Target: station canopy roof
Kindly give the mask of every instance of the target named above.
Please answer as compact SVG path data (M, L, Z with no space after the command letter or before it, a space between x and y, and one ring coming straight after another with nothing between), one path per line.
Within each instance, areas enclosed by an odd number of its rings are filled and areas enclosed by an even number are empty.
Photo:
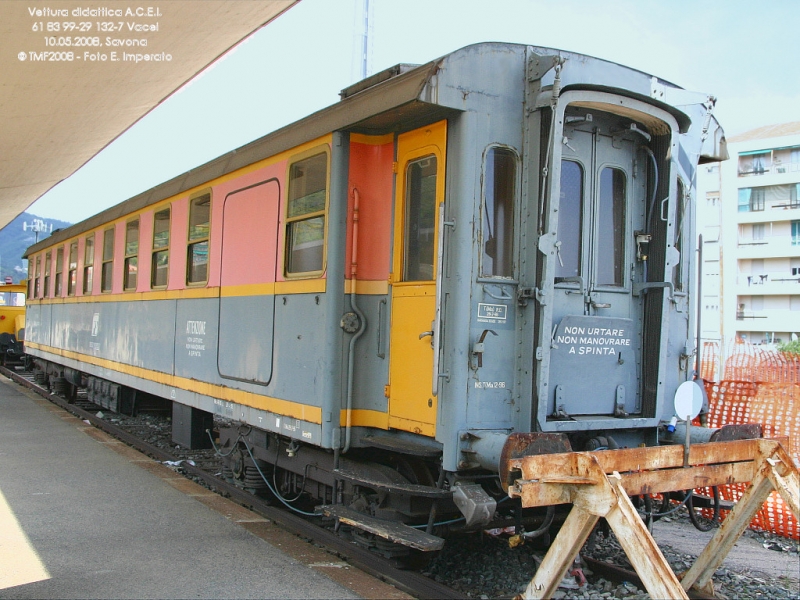
M67 178L162 101L247 36L270 22L301 0L173 0L138 4L115 0L95 2L30 1L0 3L0 229L6 225L52 187ZM51 44L65 43L59 38L99 38L104 45L107 37L122 39L147 39L147 47L84 47L47 45L46 36ZM157 60L121 61L122 53L148 55ZM98 23L123 24L120 32L98 31ZM132 33L129 26L157 26L157 30ZM73 52L72 61L63 54L44 55L44 52ZM106 54L106 61L86 55ZM111 51L116 51L117 62L110 62ZM128 9L145 12L125 14Z

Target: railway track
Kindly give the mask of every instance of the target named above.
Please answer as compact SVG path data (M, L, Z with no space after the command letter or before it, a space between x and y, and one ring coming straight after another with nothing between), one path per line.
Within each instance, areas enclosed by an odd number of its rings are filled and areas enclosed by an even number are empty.
M214 473L201 466L194 465L169 451L97 415L100 408L80 396L76 400L70 401L47 390L34 381L31 374L0 367L0 373L38 394L79 418L93 425L152 458L161 462L174 462L181 461L180 466L187 476L203 484L210 489L242 505L275 523L287 531L320 545L341 557L355 567L406 592L416 598L464 598L466 594L421 573L397 568L389 561L367 549L357 545L333 532L308 521L304 518L270 504L265 500L229 483ZM584 557L584 561L594 574L616 584L629 582L642 588L635 572L600 560ZM714 597L691 590L690 597L705 599ZM503 566L498 564L498 569L502 571Z

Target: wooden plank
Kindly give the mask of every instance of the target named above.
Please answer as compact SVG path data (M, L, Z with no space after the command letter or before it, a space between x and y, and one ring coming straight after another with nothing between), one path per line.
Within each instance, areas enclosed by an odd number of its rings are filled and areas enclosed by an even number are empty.
M684 469L672 469L656 471L646 471L621 474L624 489L628 495L635 495L693 489L735 483L750 482L754 475L754 465L751 461L746 463L736 463L691 467Z
M338 518L341 522L386 539L396 543L423 551L438 551L444 546L444 539L426 533L399 522L394 522L376 518L356 511L342 505L327 505L320 507L325 515Z
M643 583L651 598L688 598L676 576L627 495L618 491L616 494L618 500L616 505L605 517L616 537ZM608 481L619 491L622 484L619 476L611 475Z
M754 466L752 462L746 463L737 463L655 471L646 471L620 474L623 488L629 496L644 494L693 489L733 483L741 483L751 481L754 475ZM561 477L552 481L546 478L531 481L519 480L509 490L509 495L521 497L523 507L537 507L574 502L581 486L590 485L593 481L580 477L573 478Z
M647 470L674 469L684 466L684 447L679 445L657 447L635 448L592 452L605 473ZM740 440L738 441L695 444L690 447L689 466L742 462L752 462L759 440ZM559 454L529 456L508 460L509 469L520 469L524 479L552 478L575 471L575 455L589 453L563 453Z

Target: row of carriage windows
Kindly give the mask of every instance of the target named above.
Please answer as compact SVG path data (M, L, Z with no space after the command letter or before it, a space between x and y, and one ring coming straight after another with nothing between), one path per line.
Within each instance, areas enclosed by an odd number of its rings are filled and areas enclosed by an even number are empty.
M290 165L285 230L285 275L290 276L323 272L328 172L327 153L319 153ZM486 154L483 187L481 276L513 278L513 232L518 160L515 151L501 147L490 147ZM406 217L404 281L434 279L437 161L434 155L410 163L406 173L407 213ZM623 284L625 201L626 176L619 168L604 168L600 175L596 220L600 261L595 266L601 284L618 286ZM583 229L584 225L583 170L577 162L564 160L562 164L560 212L558 238L561 242L556 273L557 278L576 277L581 271ZM211 203L211 195L207 193L190 200L188 233L186 281L188 285L205 283L208 279ZM54 295L62 296L65 263L67 295L74 295L77 287L78 244L72 241L65 258L63 247L44 255L36 258L32 295L41 298L40 279L45 291L50 289L51 260L55 261ZM154 213L150 277L150 286L155 289L167 287L170 255L170 207ZM135 219L125 223L123 289L129 292L138 288L140 222ZM101 292L110 292L113 284L115 231L112 226L103 232L100 268ZM93 288L95 258L95 237L93 233L86 238L84 246L82 292L89 295Z
M327 199L328 154L323 152L296 162L290 165L286 223L286 276L319 274L323 271L325 226ZM203 284L208 281L211 207L211 193L206 193L189 201L186 281L187 285ZM82 294L92 294L96 266L100 272L100 289L104 294L112 291L114 272L115 230L113 226L102 231L102 245L96 257L95 233L85 237L83 261ZM167 207L154 212L150 278L150 288L155 289L167 288L170 257L171 208ZM61 247L52 252L37 256L33 264L29 294L37 298L49 296L52 274L54 274L54 297L64 296L65 248ZM124 236L123 291L137 290L140 259L140 222L138 218L126 222ZM66 278L67 296L75 296L78 284L78 241L72 241L68 248Z
M189 232L187 250L187 284L202 284L208 280L208 255L211 195L207 194L190 201ZM100 269L100 291L106 293L112 290L114 271L115 230L113 226L102 231L102 251L96 256L95 233L85 237L83 252L82 294L87 295L92 293L96 266ZM171 208L164 208L154 213L150 287L154 289L165 288L168 283ZM125 223L123 270L123 290L132 291L137 289L139 269L140 239L140 219L133 219ZM44 265L42 265L42 256L37 256L33 265L30 294L34 297L44 297L48 295L53 264L52 252L44 254ZM67 296L75 296L78 286L78 241L72 241L68 248L66 276ZM55 250L54 297L63 296L65 248L61 247Z

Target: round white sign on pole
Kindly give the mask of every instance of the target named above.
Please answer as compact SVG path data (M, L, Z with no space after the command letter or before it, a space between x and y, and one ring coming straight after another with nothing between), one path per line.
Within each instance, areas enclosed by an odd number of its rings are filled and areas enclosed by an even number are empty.
M675 414L679 419L684 420L690 415L690 420L695 418L699 414L703 404L703 395L702 390L696 382L692 381L686 381L679 386L675 394L674 403Z

